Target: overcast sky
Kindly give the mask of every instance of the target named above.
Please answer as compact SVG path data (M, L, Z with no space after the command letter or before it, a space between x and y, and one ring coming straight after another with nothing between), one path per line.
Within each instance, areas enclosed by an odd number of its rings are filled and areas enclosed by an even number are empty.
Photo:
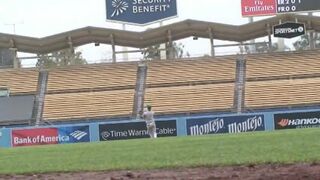
M106 19L105 0L0 0L0 24L1 32L12 33L12 26L5 24L16 24L16 32L17 34L41 37L64 31L87 26L110 27L117 28L121 27L108 22L107 24ZM220 22L234 24L241 24L247 21L245 18L241 18L240 0L225 0L217 2L216 0L178 0L178 17L173 21L178 21L188 19L192 19L216 22Z
M90 26L121 29L122 26L119 24L107 22L106 17L105 0L0 0L0 33L14 33L14 25L16 34L37 37L43 37L83 27ZM241 11L240 0L177 0L178 4L178 17L174 19L164 22L164 24L168 24L188 19L200 20L214 22L226 23L236 25L247 23L249 19L241 17ZM82 51L84 56L89 60L111 58L111 49L107 46L93 47L93 45L88 45L78 48ZM209 52L209 44L208 40L200 40L196 42L189 43L189 40L182 41L191 55L198 55ZM132 30L140 31L146 28L155 27L159 25L157 22L155 25L145 27L127 26L127 29Z

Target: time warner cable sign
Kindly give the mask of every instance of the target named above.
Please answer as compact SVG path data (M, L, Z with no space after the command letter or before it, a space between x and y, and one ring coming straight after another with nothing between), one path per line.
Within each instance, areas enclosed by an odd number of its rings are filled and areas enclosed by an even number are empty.
M149 137L146 126L145 122L139 122L118 123L114 124L99 124L100 141L118 140L131 139L143 138L147 138ZM158 137L177 136L177 131L176 120L166 120L164 121L156 121L156 129Z
M106 0L106 10L107 20L140 25L150 24L150 23L170 18L177 16L177 4L176 0Z
M187 134L192 136L199 135L213 134L224 133L238 133L242 132L261 131L265 131L264 115L245 115L243 116L229 116L223 117L201 118L197 118L187 119Z

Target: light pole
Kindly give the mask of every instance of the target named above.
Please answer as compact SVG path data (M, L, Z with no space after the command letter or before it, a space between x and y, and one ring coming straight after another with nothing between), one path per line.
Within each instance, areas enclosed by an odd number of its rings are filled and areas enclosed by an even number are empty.
M10 47L9 50L11 50L13 53L13 67L15 68L19 68L20 65L19 60L17 56L17 53L18 49L14 46L12 47ZM16 25L19 24L23 24L23 22L19 23L7 23L3 25L5 25L12 26L13 28L13 33L15 36L16 32ZM13 43L14 45L14 42Z
M13 34L16 34L16 25L20 24L24 24L24 22L21 22L17 23L6 23L3 25L12 26L13 30Z
M7 23L3 25L12 26L13 28L13 34L16 34L16 24L14 23Z

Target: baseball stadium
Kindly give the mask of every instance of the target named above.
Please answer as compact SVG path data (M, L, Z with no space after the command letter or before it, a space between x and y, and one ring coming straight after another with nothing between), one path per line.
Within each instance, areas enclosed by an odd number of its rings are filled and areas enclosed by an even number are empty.
M186 20L140 31L89 26L39 38L14 34L0 33L0 179L178 179L320 179L320 95L320 35L320 16L313 15L319 3L314 0L289 1L284 7L285 1L255 0L242 0L242 16L247 17L266 15L270 17L240 25L236 25L196 20ZM107 18L116 22L149 24L156 20L175 17L177 4L175 0L106 0ZM89 63L80 58L76 48L88 44L111 46L110 62ZM179 56L179 41L187 38L207 40L210 52L199 56ZM142 114L147 105L154 110L157 138L150 138ZM283 38L302 37L295 50L287 50L281 43ZM119 55L138 52L143 57L137 60L125 61L119 59ZM218 55L216 49L234 46L239 49L238 53ZM130 16L137 15L132 22L123 16L130 8L134 10ZM33 58L37 63L32 67L24 67L23 62ZM234 42L234 44L215 45L216 40ZM33 57L18 57L20 52L33 54ZM308 12L307 16L298 12ZM126 47L120 51L118 47Z

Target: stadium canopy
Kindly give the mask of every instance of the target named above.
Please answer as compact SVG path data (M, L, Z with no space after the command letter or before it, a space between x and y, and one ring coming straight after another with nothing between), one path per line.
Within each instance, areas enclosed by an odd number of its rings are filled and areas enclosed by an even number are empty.
M203 38L242 42L261 37L270 36L272 33L272 26L279 24L279 22L285 22L287 21L305 23L308 30L320 31L320 17L301 15L287 14L285 15L280 15L251 23L242 25L232 25L217 23L192 20L187 20L180 22L141 32L128 31L111 29L107 28L87 27L61 33L50 36L39 38L0 33L0 48L8 48L15 49L18 51L39 54L43 54L65 49L71 47L75 47L91 43L99 43L138 48L144 48L152 45L170 42L194 36Z

